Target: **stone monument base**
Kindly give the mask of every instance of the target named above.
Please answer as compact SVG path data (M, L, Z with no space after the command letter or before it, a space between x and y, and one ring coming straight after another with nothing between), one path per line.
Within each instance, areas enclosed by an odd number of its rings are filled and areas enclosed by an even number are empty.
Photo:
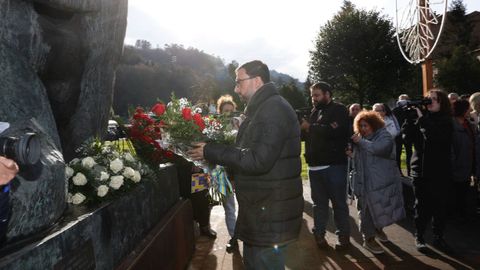
M85 207L73 206L65 213L64 218L57 230L42 238L27 245L20 249L4 254L0 260L0 269L18 270L31 269L112 269L119 267L134 265L142 265L154 252L157 259L165 256L162 261L166 262L186 260L186 266L193 251L193 228L190 202L179 198L177 173L175 167L170 166L161 170L159 178L152 180L145 180L129 193L122 197L111 202L105 203L95 209L89 209ZM143 251L137 260L132 260L132 253L136 248ZM156 253L155 250L168 251L170 253ZM161 267L157 269L175 269L176 265L171 268ZM163 246L169 249L159 248Z

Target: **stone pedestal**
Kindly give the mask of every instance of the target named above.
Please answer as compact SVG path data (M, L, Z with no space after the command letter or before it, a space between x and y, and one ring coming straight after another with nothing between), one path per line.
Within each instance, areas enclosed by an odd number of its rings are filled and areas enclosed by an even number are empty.
M113 269L121 265L125 259L154 229L160 223L169 224L169 220L180 222L189 216L177 209L185 209L185 201L179 199L178 182L175 166L163 168L158 179L144 181L132 192L114 201L106 203L95 209L73 206L68 210L63 221L54 232L18 250L6 247L1 250L0 269L18 270L29 269ZM170 239L168 243L172 249L177 245L189 246L184 243L176 243ZM193 232L190 216L189 226Z

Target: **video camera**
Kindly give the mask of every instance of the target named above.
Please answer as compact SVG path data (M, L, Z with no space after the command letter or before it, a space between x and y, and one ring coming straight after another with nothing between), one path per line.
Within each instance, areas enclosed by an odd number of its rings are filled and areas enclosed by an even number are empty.
M303 119L308 120L310 115L312 111L312 108L310 107L301 107L303 108L295 109L295 113L296 111L298 121L301 122L302 120Z
M429 98L420 98L422 99L405 100L401 100L397 102L397 105L402 108L405 113L406 119L407 121L411 121L417 118L417 113L415 109L413 108L419 108L421 111L425 105L426 106L432 104L432 100Z

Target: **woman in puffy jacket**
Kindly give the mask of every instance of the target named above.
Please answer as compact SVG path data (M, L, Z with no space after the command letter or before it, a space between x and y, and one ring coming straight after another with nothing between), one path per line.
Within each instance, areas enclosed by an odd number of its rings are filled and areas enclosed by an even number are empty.
M377 112L371 111L365 111L358 114L354 122L354 127L355 135L351 136L354 143L354 149L353 154L347 150L347 154L353 157L355 168L353 178L353 192L358 199L357 206L359 211L360 223L360 230L364 238L364 247L371 252L375 254L379 254L384 252L383 248L376 242L375 237L382 242L388 242L388 238L383 231L383 228L395 222L404 218L405 214L403 202L402 190L399 170L396 164L394 139L386 129L385 124L381 117Z

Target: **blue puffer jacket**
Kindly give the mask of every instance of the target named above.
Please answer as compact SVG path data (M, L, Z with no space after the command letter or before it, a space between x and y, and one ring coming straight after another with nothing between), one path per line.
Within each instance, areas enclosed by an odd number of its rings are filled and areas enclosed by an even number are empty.
M302 184L300 175L301 169L300 150L300 128L295 112L286 100L282 98L272 84L268 83L258 90L251 99L246 109L246 118L240 127L237 137L235 146L229 146L210 143L204 147L204 156L209 162L230 167L233 171L239 210L234 236L251 245L262 246L284 245L298 238L302 222L303 202Z
M354 155L355 171L353 179L354 183L354 191L355 195L364 201L370 212L376 228L382 228L402 219L405 217L405 213L403 201L401 179L400 173L395 160L395 150L393 137L385 128L381 128L371 135L361 139L359 143L354 146Z

